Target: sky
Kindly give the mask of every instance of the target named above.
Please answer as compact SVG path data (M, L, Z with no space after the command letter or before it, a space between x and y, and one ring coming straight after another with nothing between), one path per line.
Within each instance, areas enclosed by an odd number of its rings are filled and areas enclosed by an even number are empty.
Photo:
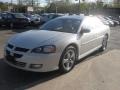
M5 2L11 2L11 0L0 0L0 1ZM18 0L13 0L14 3L18 2L16 1Z
M5 2L11 2L11 0L0 0L0 1ZM102 0L106 2L111 2L113 0ZM95 2L97 0L85 0L88 1ZM45 4L45 0L40 1L43 3L41 4ZM18 2L16 1L18 0L13 0L14 3ZM77 2L78 1L76 1L76 2ZM75 1L75 0L74 0L74 1Z

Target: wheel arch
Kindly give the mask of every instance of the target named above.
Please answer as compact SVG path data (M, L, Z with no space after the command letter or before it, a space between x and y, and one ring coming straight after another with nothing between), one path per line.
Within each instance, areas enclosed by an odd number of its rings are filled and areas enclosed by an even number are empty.
M76 57L76 61L78 58L79 49L77 45L78 44L72 43L70 43L70 44L66 46L63 50L62 54L61 54L58 66L59 66L59 70L61 71L62 70L61 66L62 60L62 58L68 47L72 46L73 47L76 49L76 54L77 52ZM62 72L64 72L63 70ZM72 69L71 68L71 70L72 70ZM69 71L68 70L68 72L69 72ZM66 73L66 72L65 71L65 73Z
M104 35L107 36L109 39L109 34L107 33Z
M60 60L62 55L69 46L73 46L76 50L77 54L77 58L78 60L79 52L79 48L77 44L75 43L71 43L69 44L64 48L62 53L60 57Z
M104 36L107 36L107 40L109 40L110 35L107 33L106 32Z

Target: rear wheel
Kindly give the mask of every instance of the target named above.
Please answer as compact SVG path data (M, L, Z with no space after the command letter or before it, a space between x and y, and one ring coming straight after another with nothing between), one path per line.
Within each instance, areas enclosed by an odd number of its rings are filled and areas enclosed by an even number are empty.
M76 53L76 48L72 47L74 46L70 46L66 48L63 53L61 57L60 63L59 64L59 68L61 72L66 73L70 71L74 68L75 63L77 54Z
M101 46L100 51L105 51L107 48L108 39L108 35L105 35L102 42L102 48Z

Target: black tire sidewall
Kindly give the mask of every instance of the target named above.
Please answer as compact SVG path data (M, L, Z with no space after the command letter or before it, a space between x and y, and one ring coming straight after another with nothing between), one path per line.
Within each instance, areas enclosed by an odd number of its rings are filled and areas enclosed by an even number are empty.
M102 42L102 48L101 46L100 51L105 51L107 49L108 41L108 37L109 36L105 35ZM106 46L103 45L104 41L105 39L106 45Z
M9 27L12 29L14 26L14 24L12 23L10 23Z

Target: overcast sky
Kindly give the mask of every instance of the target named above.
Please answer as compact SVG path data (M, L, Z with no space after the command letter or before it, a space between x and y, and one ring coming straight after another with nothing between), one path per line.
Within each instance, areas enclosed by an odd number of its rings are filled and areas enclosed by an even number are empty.
M11 2L11 0L0 0L0 1L5 2ZM102 1L109 2L113 0L111 0L104 0ZM88 1L92 1L93 2L97 0L85 0ZM16 1L18 0L13 0L14 3L18 2ZM45 0L40 1L44 3L45 3ZM74 1L76 0L72 0Z
M11 0L0 0L0 1L5 2L11 2ZM13 0L13 2L16 2L18 0Z

